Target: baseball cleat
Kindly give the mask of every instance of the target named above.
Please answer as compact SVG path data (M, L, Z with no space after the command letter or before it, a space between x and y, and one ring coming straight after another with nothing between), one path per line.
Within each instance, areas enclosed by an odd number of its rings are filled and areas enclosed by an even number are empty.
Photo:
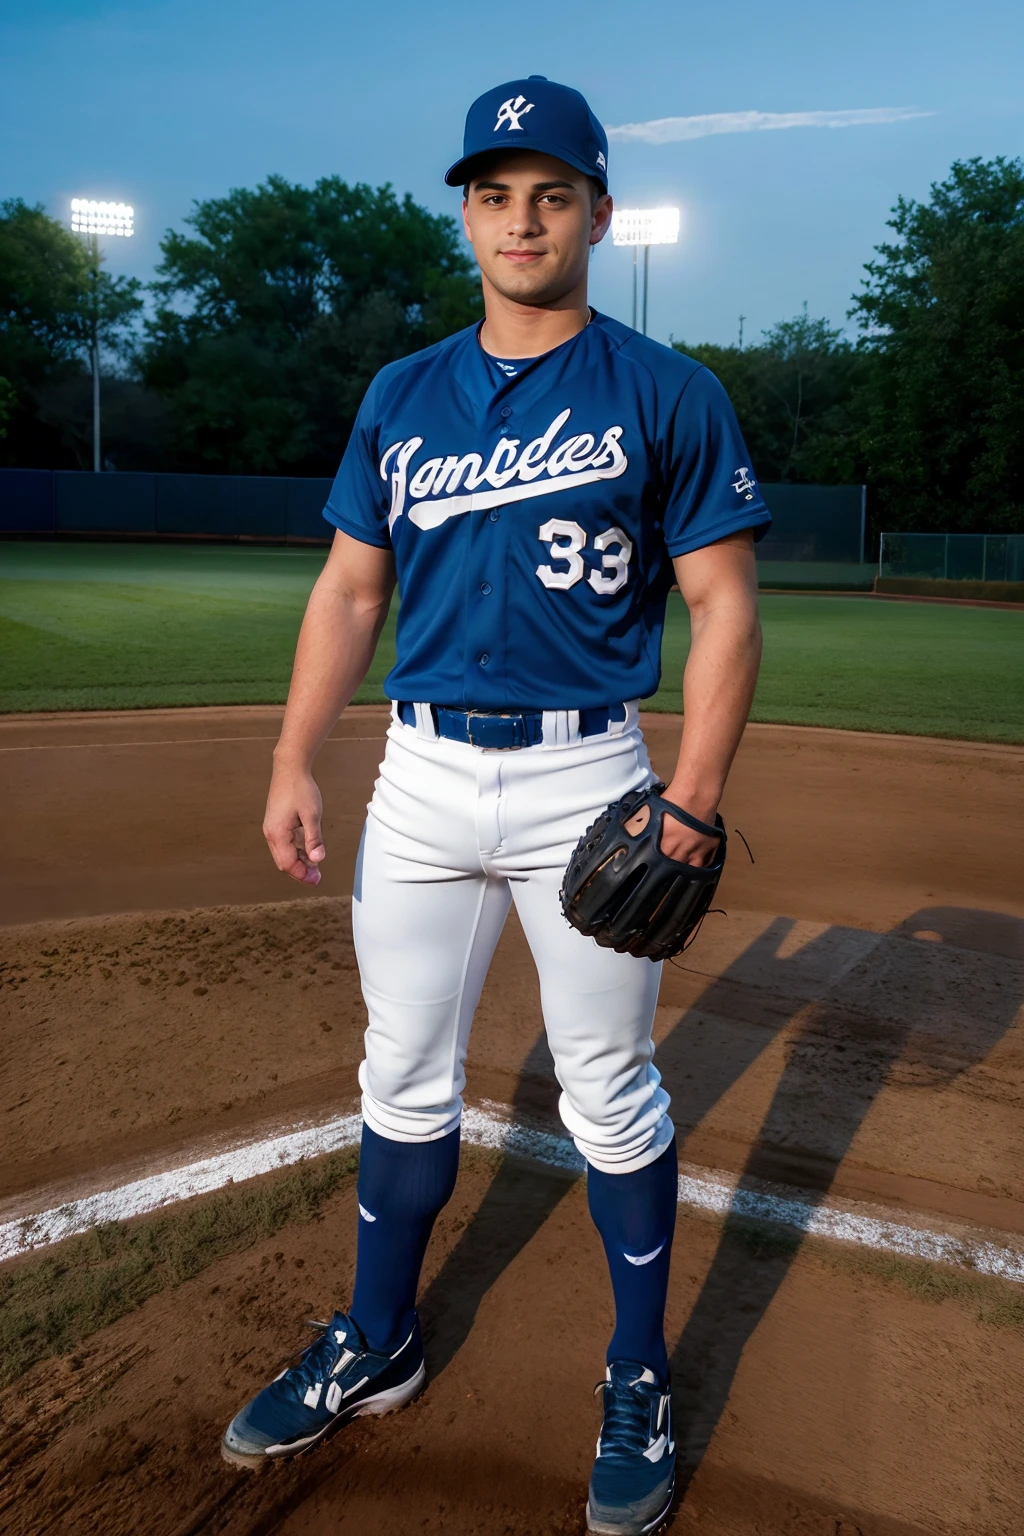
M604 1392L604 1418L591 1479L587 1509L587 1531L605 1536L639 1536L656 1531L668 1514L673 1499L675 1476L675 1448L671 1435L670 1388L663 1388L652 1371L635 1362L617 1361L607 1368L606 1379L594 1390Z
M230 1463L253 1468L275 1459L295 1456L320 1442L349 1421L362 1415L381 1415L399 1408L419 1393L426 1379L418 1318L406 1342L393 1354L372 1352L352 1318L336 1311L329 1324L313 1323L323 1330L317 1340L303 1352L296 1364L284 1370L234 1417L221 1442L222 1457Z

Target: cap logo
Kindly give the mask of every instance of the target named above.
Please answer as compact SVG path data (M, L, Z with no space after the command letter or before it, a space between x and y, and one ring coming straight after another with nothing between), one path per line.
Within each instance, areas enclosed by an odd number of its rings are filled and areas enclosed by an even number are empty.
M605 171L607 170L607 166L606 159L603 153L599 151L597 156L596 163L599 168Z
M505 123L508 127L509 132L518 131L525 131L521 126L519 119L533 108L534 103L527 103L524 95L519 95L514 98L508 98L500 107L493 132L497 132Z

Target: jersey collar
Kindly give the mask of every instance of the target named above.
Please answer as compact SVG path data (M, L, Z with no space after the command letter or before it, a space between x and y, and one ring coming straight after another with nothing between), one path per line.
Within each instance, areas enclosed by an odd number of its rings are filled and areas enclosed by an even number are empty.
M483 320L463 332L464 341L451 360L453 375L472 401L478 400L489 391L493 399L503 395L525 379L530 377L539 366L557 356L564 356L591 334L592 327L599 327L604 319L591 305L589 321L582 330L550 350L529 361L524 360L524 368L513 378L506 378L493 366L492 355L485 352L480 342Z

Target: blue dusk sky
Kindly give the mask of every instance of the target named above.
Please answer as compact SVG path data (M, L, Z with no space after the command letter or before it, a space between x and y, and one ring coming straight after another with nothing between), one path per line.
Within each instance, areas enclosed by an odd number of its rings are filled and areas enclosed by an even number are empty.
M475 94L507 79L538 72L581 89L611 133L610 180L619 206L675 204L682 208L682 241L651 252L650 334L662 340L733 342L743 313L747 340L802 306L840 326L897 195L921 199L957 158L1021 155L1024 143L1020 66L1024 51L1024 6L1007 0L851 0L846 6L807 0L723 0L711 5L676 0L482 4L477 0L437 0L432 4L246 0L5 0L0 18L0 197L19 196L64 217L73 194L128 201L136 207L137 235L108 245L110 269L151 278L164 230L181 225L193 201L257 183L271 172L307 184L325 175L392 185L437 211L458 214L459 194L444 187L442 173L460 150L464 111ZM631 254L607 240L594 258L592 297L598 308L629 321Z

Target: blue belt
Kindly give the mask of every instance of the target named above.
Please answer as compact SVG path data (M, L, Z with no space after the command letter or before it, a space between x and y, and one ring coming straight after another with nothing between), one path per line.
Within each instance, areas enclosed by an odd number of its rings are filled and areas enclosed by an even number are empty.
M489 749L510 750L540 744L543 738L543 712L530 710L498 712L467 710L430 705L438 736ZM612 724L624 722L626 718L626 705L618 704L579 710L579 731L582 738L606 733ZM399 701L397 705L398 717L405 725L416 726L415 708L413 702Z

